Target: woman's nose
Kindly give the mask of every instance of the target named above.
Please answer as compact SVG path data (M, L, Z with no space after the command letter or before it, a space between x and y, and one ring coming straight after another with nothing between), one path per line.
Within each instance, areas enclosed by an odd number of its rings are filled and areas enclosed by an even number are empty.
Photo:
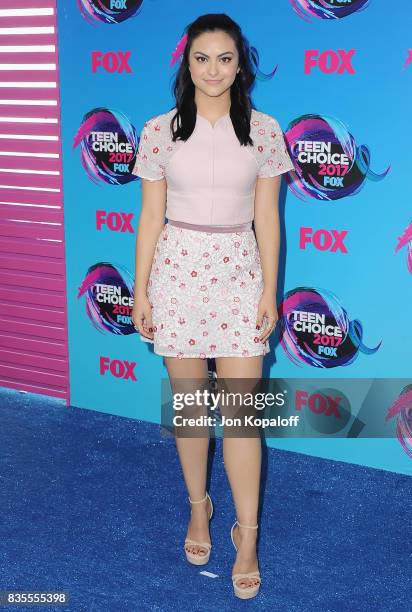
M218 74L218 70L217 66L210 64L208 69L208 73L211 77L212 78Z

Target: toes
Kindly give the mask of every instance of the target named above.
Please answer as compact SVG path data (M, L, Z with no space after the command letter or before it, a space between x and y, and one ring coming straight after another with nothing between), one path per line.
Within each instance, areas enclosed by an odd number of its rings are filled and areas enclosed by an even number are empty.
M257 578L242 578L236 583L238 587L243 588L248 588L257 586L260 584L260 580Z
M202 548L194 547L194 545L187 545L185 548L186 551L192 554L203 556L208 553L206 552L204 548Z

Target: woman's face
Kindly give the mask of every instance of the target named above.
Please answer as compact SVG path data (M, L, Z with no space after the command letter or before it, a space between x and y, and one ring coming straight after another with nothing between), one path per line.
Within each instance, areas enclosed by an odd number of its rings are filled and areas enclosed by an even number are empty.
M230 88L236 77L239 68L238 64L239 58L235 43L231 37L221 30L212 32L206 32L195 38L192 44L189 55L189 68L194 85L205 94L212 97L216 97L221 95Z

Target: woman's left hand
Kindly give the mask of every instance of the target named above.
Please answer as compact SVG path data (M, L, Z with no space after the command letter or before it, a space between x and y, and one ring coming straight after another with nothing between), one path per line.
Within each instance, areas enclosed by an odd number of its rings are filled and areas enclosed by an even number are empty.
M278 315L276 303L276 295L271 292L263 292L259 303L256 324L260 329L265 320L264 329L259 337L260 342L265 342L274 329L278 320Z

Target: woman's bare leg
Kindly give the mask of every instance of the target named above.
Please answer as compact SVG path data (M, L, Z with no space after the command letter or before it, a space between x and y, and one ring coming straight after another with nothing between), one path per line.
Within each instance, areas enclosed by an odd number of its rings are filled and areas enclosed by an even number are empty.
M236 516L239 523L252 526L257 524L261 466L261 436L251 437L233 437L225 436L223 442L223 452L225 469L229 480L236 511ZM255 356L253 357L216 357L216 363L217 377L227 379L234 378L245 379L250 378L260 380L262 373L263 356ZM233 569L233 573L247 573L258 569L256 553L256 546L257 530L236 527L234 531L234 539L238 550L236 559ZM238 586L250 586L254 584L253 580L238 581Z
M175 437L176 445L189 497L195 501L200 500L205 496L207 472L207 464L209 443L208 428L197 427L192 433L187 427L186 436L194 435L198 437L180 437L178 432ZM198 389L200 380L208 381L208 365L206 359L196 358L190 358L164 357L173 392L193 392ZM188 526L187 537L191 539L203 542L210 542L209 529L208 525L210 512L210 504L208 500L204 503L191 505L191 518ZM203 408L190 407L181 411L185 416L196 417L205 412ZM201 555L208 551L203 546L187 545L188 551Z

